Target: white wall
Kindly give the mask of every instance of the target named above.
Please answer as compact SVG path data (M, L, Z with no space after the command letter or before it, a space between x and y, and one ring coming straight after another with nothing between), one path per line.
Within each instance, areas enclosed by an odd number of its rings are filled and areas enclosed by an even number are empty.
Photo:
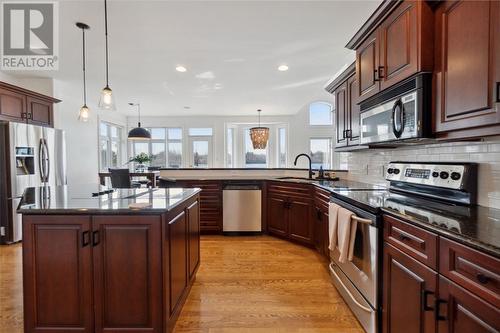
M16 77L11 75L4 71L0 71L0 81L1 81L24 88L30 90L34 91L38 93L50 96L53 96L53 79L49 78L28 78Z

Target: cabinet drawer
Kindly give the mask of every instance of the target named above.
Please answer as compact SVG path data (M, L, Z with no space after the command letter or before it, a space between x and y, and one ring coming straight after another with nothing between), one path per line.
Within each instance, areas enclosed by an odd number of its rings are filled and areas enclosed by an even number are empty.
M500 260L444 238L440 238L439 244L440 252L440 259L439 272L443 275L498 307L500 307Z
M315 190L314 201L316 205L324 211L328 212L329 202L330 204L330 199L331 193L323 189L317 188Z
M309 185L297 184L290 184L278 182L273 182L268 185L268 192L272 195L278 195L287 197L288 196L311 199L311 188Z
M432 268L437 270L437 248L438 236L420 228L387 215L384 215L384 240L410 256Z

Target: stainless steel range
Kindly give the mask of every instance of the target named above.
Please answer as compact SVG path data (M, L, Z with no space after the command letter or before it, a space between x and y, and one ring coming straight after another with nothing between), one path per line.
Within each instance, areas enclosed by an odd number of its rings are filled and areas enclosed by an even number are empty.
M402 214L418 216L429 223L435 224L454 232L460 232L462 217L469 212L469 205L475 205L477 181L477 165L468 163L437 163L391 162L386 169L386 179L390 181L390 186L387 190L382 188L362 189L340 188L334 189L331 201L355 213L358 225L355 237L353 260L342 263L338 261L339 255L338 250L331 251L330 271L333 282L363 327L368 332L381 332L382 290L381 280L382 254L382 213L396 211Z

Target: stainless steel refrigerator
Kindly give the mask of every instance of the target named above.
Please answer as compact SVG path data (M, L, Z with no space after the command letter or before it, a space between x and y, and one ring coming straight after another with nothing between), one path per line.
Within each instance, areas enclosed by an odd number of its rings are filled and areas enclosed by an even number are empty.
M53 186L66 184L66 148L64 131L51 128L11 122L0 122L0 239L0 243L6 244L22 240L21 216L16 211L22 195L26 187Z

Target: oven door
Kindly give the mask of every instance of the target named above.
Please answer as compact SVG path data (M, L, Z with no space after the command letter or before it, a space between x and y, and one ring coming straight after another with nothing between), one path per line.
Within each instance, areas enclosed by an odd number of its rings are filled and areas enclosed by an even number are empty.
M379 246L380 228L378 228L378 223L377 216L363 211L337 198L332 198L331 200L341 206L352 211L359 217L366 219L372 220L372 224L358 223L355 239L353 260L341 264L338 260L340 254L337 248L330 252L330 257L333 264L341 270L374 309L378 308L378 288L379 252Z
M417 94L420 90L417 90L407 94L396 98L382 104L374 107L364 112L360 115L361 131L361 144L369 144L392 141L415 138L419 137L421 122L418 116L418 105Z

